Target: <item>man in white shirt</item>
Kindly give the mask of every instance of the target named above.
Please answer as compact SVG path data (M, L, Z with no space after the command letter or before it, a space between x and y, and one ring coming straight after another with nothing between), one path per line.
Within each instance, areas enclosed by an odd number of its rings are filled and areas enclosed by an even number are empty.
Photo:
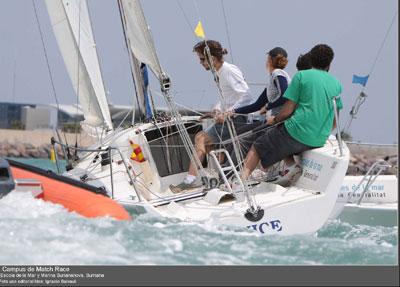
M212 64L216 72L215 80L219 85L221 89L222 98L214 107L212 112L200 117L201 120L207 117L213 117L215 123L204 131L196 134L195 141L195 146L198 158L202 162L209 151L212 150L214 145L229 137L229 131L225 122L225 115L235 109L250 104L252 101L249 88L240 69L234 65L224 61L224 55L227 54L227 50L223 48L219 42L210 40L200 42L194 46L193 50L199 58L201 64L206 70L210 70ZM186 177L183 182L175 186L171 184L170 188L172 192L177 193L189 189L200 186L197 177L198 173L197 168L195 163L191 163ZM233 122L235 127L246 124L246 117L240 115L233 118ZM206 49L208 45L212 59L209 59Z

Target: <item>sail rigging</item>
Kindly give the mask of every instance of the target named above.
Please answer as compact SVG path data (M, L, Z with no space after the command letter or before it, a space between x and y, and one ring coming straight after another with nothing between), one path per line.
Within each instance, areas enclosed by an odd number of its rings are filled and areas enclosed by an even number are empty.
M129 45L132 55L139 61L147 65L152 71L159 81L164 98L181 137L188 155L195 164L202 174L205 174L204 170L188 133L182 119L175 102L174 102L170 93L170 80L167 75L163 70L160 64L149 27L147 24L141 4L139 0L119 0L120 9L123 14L123 22L128 45Z
M84 124L94 127L103 127L109 131L113 128L98 58L86 0L47 0L45 1L54 33L74 89L78 96L78 100L84 112L85 119Z

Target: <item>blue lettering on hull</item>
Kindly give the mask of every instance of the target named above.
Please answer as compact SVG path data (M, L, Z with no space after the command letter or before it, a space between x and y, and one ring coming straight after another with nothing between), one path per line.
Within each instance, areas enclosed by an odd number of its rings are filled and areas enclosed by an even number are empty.
M258 223L260 224L255 224L247 226L247 228L252 229L261 233L262 234L264 234L268 228L274 231L278 232L282 231L283 226L282 228L281 221L279 220L271 220L273 221Z

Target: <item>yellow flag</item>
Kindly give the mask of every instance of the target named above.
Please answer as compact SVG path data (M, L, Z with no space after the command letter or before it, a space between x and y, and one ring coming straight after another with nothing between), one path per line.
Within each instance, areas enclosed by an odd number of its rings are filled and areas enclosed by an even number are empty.
M50 151L50 159L52 162L56 162L55 151L53 146Z
M201 21L199 21L194 31L197 37L203 38L204 40L205 36L205 35Z

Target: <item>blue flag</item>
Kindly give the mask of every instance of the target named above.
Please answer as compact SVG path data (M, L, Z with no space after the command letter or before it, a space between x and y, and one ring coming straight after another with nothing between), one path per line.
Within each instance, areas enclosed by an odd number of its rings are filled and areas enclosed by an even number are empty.
M353 75L353 78L352 83L358 84L356 83L360 84L365 87L366 84L368 80L369 76L369 75L363 77L361 76Z
M146 65L142 63L141 66L141 71L143 79L144 89L143 93L144 97L144 101L146 117L148 119L153 117L153 115L149 99L148 90L149 81L147 67Z

